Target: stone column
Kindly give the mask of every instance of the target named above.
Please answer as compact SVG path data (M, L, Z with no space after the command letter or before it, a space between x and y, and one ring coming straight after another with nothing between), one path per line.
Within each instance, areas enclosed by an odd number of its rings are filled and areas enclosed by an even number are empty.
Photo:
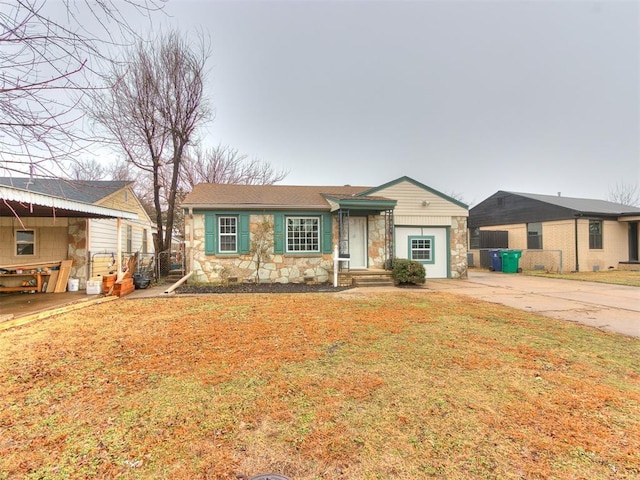
M467 217L453 217L451 225L450 245L451 265L451 270L450 274L452 278L467 278L468 274L467 261L468 242L467 231Z
M82 289L86 288L88 264L87 251L87 220L80 218L70 218L68 225L68 253L67 258L73 261L70 272L70 278L75 278L79 279L79 288Z

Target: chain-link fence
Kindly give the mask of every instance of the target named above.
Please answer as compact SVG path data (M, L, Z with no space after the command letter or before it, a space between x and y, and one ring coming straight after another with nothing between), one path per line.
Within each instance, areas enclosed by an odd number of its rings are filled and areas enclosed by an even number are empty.
M177 276L182 277L185 273L185 263L184 250L181 245L178 249L169 250L157 253L148 253L148 254L125 252L122 253L121 264L123 271L127 271L131 262L135 259L132 274L139 274L152 281L171 276ZM117 254L114 252L97 252L90 255L89 272L89 278L107 275L111 273L116 273L117 267Z
M121 258L121 264L123 271L127 271L132 260L135 259L132 275L138 273L151 280L157 279L155 256L152 252L147 254L132 252L123 252ZM89 278L116 273L117 265L117 257L115 252L97 252L90 255L89 274Z
M185 259L183 246L182 245L178 248L157 253L156 268L159 278L165 278L171 276L184 276L185 272Z
M557 273L563 273L563 259L561 250L549 250L527 249L522 251L522 256L519 265L523 270L540 270Z
M549 272L563 273L563 258L561 250L524 249L519 260L519 267L523 270L541 270ZM477 249L478 257L473 252L469 252L474 256L470 258L469 265L478 266L485 269L492 269L493 266L490 254L490 250L502 250L500 249ZM479 259L479 265L475 261Z

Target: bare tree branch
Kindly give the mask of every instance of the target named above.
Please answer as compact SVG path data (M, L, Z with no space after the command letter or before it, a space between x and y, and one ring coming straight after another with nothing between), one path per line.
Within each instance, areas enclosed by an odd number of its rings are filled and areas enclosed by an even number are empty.
M189 42L175 32L159 35L155 42L149 43L140 42L129 52L126 63L114 64L111 74L111 88L106 92L96 94L91 114L97 125L102 127L124 154L127 161L148 176L153 189L153 204L157 229L156 250L163 251L171 248L171 235L173 230L178 183L182 162L187 150L194 143L196 129L211 117L211 112L204 96L205 66L210 53L201 35L198 43Z
M218 145L217 147L203 151L198 149L184 160L181 179L185 189L190 189L195 185L199 183L232 184L261 185L273 184L283 180L289 173L284 170L276 170L267 162L256 159L250 159L244 154L239 154L238 150L227 146Z
M79 159L73 162L69 162L67 171L67 177L73 180L95 181L105 179L107 172L104 166L96 160L90 159Z
M86 145L87 137L76 130L77 121L83 116L82 111L77 108L83 96L94 88L93 82L99 75L100 63L109 60L105 49L118 45L137 34L127 20L124 10L137 12L147 16L162 8L163 0L89 0L79 1L65 0L55 8L46 0L0 0L0 120L0 168L10 174L37 173L44 176L52 176L60 162L79 154Z
M612 202L628 206L640 206L640 191L637 184L632 184L621 182L617 182L615 186L609 188L607 199Z

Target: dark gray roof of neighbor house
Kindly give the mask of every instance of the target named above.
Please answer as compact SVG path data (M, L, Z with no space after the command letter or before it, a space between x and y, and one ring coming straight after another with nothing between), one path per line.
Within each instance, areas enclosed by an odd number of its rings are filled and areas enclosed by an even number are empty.
M613 215L634 214L640 214L640 208L616 203L603 200L566 197L560 196L513 192L505 192L515 195L547 203L553 205L573 210L577 212L588 213Z
M14 188L57 197L69 200L91 204L95 203L134 182L128 181L89 181L58 179L40 178L28 178L0 177L0 184Z

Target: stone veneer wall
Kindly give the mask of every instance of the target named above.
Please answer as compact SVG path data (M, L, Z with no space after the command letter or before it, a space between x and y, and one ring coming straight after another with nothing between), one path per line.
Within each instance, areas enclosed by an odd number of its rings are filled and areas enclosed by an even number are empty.
M186 242L187 254L190 264L189 270L194 273L193 281L217 283L236 278L238 282L249 281L257 281L255 259L250 255L205 255L204 250L204 240L205 236L203 215L194 215L192 223L188 228L194 228L192 245ZM311 282L323 283L331 280L333 273L333 263L332 254L317 254L310 256L274 255L272 250L258 272L260 282L298 283ZM453 217L450 232L451 278L467 278L467 217ZM384 268L385 260L385 222L383 216L368 216L368 254L369 268ZM250 215L250 226L252 239L257 225L262 219L263 215ZM337 222L333 221L333 241L339 236ZM191 237L186 230L186 238Z
M257 273L255 258L251 255L206 255L204 245L205 234L204 223L204 215L194 215L190 228L194 228L192 246L187 239L186 245L188 261L191 262L190 269L193 273L192 281L200 282L219 283L235 279L239 282L249 281L253 282L257 281L269 283L300 283L307 282L322 283L327 282L332 278L333 266L332 254L315 254L308 256L273 254L272 248ZM251 240L258 225L263 219L263 215L251 215L250 220ZM185 232L185 238L190 239L190 232Z
M88 268L87 263L87 220L79 218L70 218L68 225L68 259L73 261L71 268L69 278L75 278L79 279L79 288L82 289L86 288L87 272Z
M385 250L385 219L383 215L368 216L368 256L369 268L384 269L386 259Z
M467 267L467 250L468 252L467 243L468 239L467 232L467 217L452 217L450 233L450 251L451 261L450 265L451 273L450 271L451 278L467 278L468 274Z

